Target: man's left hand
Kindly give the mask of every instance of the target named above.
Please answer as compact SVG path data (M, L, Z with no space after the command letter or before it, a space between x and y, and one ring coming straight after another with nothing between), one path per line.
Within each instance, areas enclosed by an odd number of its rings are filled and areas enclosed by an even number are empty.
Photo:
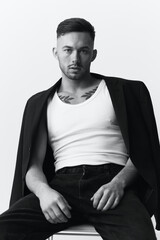
M97 210L106 211L106 210L115 208L119 203L124 194L124 188L122 183L118 181L112 181L107 184L101 186L93 196L91 199L92 202L93 200L93 207L97 209Z

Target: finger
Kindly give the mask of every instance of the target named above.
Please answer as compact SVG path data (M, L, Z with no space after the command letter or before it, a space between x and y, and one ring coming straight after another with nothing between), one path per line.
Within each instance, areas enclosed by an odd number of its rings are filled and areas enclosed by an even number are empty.
M70 209L71 211L72 208L64 197L63 196L63 200L66 205L67 205L68 209Z
M102 196L103 196L103 192L100 190L99 190L94 194L93 199L93 207L96 208L97 208L98 205L100 200L101 200Z
M115 199L113 195L111 196L110 196L108 200L104 206L103 205L102 211L106 211L112 207L115 201Z
M119 202L120 202L120 198L116 198L114 202L111 207L111 209L113 209L118 206Z
M67 218L58 206L55 208L54 207L54 212L57 222L62 223L62 222L66 222L69 220Z
M55 213L55 212L52 211L52 209L48 211L48 216L49 214L50 219L54 224L59 223L61 223L61 221L57 216Z
M49 217L51 216L46 212L43 213L47 221L53 224L53 223L57 223L51 218L53 217Z
M97 207L97 210L102 210L108 201L110 197L109 194L110 193L106 193L104 194L103 194L102 198L101 198Z
M63 213L64 213L67 218L71 218L71 214L69 209L71 209L71 207L64 198L60 200L58 204L59 207L62 212Z

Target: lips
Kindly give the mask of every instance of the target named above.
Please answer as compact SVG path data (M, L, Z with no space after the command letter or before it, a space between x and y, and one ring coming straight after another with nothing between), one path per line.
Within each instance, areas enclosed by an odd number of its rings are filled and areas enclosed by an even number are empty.
M68 69L76 70L80 70L80 68L78 67L72 67Z
M80 69L81 66L79 65L71 65L70 64L69 69Z
M68 70L76 71L80 71L82 69L80 67L74 66L76 67L73 66L68 68L70 69Z

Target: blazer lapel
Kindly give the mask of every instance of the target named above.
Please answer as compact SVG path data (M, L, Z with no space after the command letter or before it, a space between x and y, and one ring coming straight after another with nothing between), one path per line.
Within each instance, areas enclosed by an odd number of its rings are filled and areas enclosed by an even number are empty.
M129 142L128 129L128 125L126 107L124 95L122 84L119 83L121 82L117 80L119 79L113 78L107 77L109 78L105 78L106 83L110 94L113 105L118 122L123 136L126 147L129 154Z

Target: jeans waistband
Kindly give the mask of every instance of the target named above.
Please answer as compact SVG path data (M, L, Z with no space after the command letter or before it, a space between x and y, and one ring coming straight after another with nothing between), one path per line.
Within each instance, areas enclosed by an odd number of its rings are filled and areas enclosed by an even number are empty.
M85 172L98 173L102 173L108 171L106 170L110 171L114 171L119 172L124 166L116 164L110 163L106 164L98 165L81 165L69 167L65 167L61 169L60 169L55 173L58 174L75 174L82 173L85 169Z

